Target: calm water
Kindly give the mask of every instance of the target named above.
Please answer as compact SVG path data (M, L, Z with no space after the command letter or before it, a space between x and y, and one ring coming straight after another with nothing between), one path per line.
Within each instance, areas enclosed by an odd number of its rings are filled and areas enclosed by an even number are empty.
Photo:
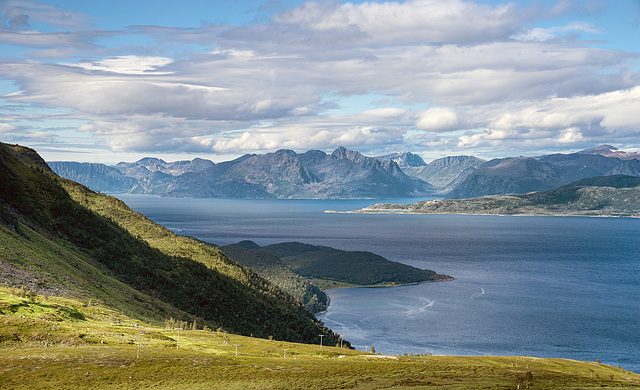
M328 312L318 317L360 350L374 345L376 352L387 354L418 353L465 355L520 355L595 360L640 372L640 220L613 218L466 216L458 215L372 215L323 213L326 209L351 210L371 204L371 200L257 200L167 199L154 197L122 195L122 199L134 209L176 232L221 245L249 239L262 245L293 240L351 250L369 250L393 260L455 276L456 281L390 288L350 288L329 291L331 302Z

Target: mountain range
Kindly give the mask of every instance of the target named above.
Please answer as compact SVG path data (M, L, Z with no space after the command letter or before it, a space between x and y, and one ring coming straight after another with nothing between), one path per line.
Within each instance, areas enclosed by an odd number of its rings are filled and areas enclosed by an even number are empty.
M622 151L610 145L603 145L598 147L567 154L555 154L533 157L510 157L486 160L473 156L449 156L426 163L420 156L410 152L402 152L369 158L358 152L341 147L330 154L317 150L312 150L299 154L288 149L266 154L248 154L233 160L216 164L209 160L199 159L170 163L154 158L147 158L131 163L122 162L113 166L101 164L69 162L49 162L50 167L61 176L81 183L101 192L148 194L174 197L242 198L378 198L428 197L469 198L491 195L549 190L585 178L620 174L640 177L640 154Z

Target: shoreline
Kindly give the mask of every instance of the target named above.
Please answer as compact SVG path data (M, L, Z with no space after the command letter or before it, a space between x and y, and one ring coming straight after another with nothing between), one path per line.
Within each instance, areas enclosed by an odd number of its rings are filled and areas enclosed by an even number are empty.
M455 278L447 275L443 275L448 277L440 280L428 280L416 282L397 284L391 284L361 285L355 285L339 287L332 288L322 289L323 291L334 290L345 288L387 288L407 286L417 285L425 283L434 283L452 281L458 280Z
M580 217L603 218L640 218L640 214L623 215L603 214L597 214L593 215L589 214L561 213L515 213L511 214L499 213L484 213L462 212L457 212L411 211L400 209L383 209L377 210L364 208L366 209L344 211L332 210L325 210L324 213L347 214L384 214L407 215L467 215L490 216L508 216L521 217L525 216L534 217Z
M439 280L428 280L419 282L398 284L390 285L358 285L338 287L335 288L321 289L324 292L332 290L337 290L349 288L388 288L409 286L413 286L428 283L434 283L454 281L458 279L447 275L444 275L448 278ZM331 301L329 296L327 294L327 302L325 310L313 314L314 316L327 313Z

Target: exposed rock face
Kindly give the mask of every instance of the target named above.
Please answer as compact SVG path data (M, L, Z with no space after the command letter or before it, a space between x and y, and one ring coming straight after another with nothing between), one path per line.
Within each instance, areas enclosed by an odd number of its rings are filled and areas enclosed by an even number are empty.
M106 192L118 193L127 192L138 182L134 177L130 177L124 174L119 170L108 165L93 163L61 162L50 162L48 164L53 171L60 176L83 184L91 188Z
M197 158L191 161L179 161L168 163L158 158L144 158L136 162L130 163L122 162L114 166L110 166L103 164L68 162L50 162L49 167L60 176L80 183L98 191L114 193L129 193L161 195L165 193L169 185L175 177L188 172L195 172L213 167L215 165L212 161Z
M589 177L601 176L623 162L619 159L614 157L607 157L595 154L593 155L577 153L571 154L554 154L541 157L539 160L551 164L557 171L564 183L568 183Z
M518 157L519 158L496 159L487 162L478 167L448 193L448 198L472 198L487 195L513 193L524 193L533 191L550 189L562 184L561 178L550 164L532 158Z
M409 152L398 152L390 154L376 157L377 159L382 160L391 160L395 162L403 169L410 167L421 167L427 165L423 159L419 156L413 153Z
M436 187L442 189L446 189L463 174L466 176L470 173L477 167L487 161L473 156L450 156L434 160L425 166L411 167L405 168L404 171L409 175L426 181Z
M605 145L600 147L576 153L566 154L554 154L533 158L527 158L523 157L491 160L479 166L472 172L466 171L449 186L450 190L446 195L450 198L467 198L498 194L522 193L547 190L586 178L606 175L623 174L633 176L640 176L640 160L633 159L623 160L617 157L607 157L601 153L609 154L617 149L610 146Z
M187 172L198 172L210 168L215 165L212 161L199 158L189 161L185 160L168 163L163 160L156 158L147 157L133 163L120 162L115 167L124 174L139 179L146 178L152 173L159 172L171 176L178 176Z
M283 150L262 155L250 155L192 175L184 175L175 180L166 195L171 196L189 196L186 194L198 194L193 196L257 198L378 198L401 197L431 194L434 188L423 181L412 178L406 175L394 161L384 161L364 156L358 152L344 148L338 148L330 155L314 149L303 154L298 154L290 150Z
M618 165L606 173L606 175L616 175L620 174L623 175L636 176L640 177L640 160L636 159L630 159L632 160L627 160Z

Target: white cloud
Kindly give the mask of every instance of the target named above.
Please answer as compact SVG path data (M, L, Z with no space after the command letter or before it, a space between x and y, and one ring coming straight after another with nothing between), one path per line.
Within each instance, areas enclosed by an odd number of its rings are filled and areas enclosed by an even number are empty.
M199 153L251 153L286 148L302 151L310 149L326 149L340 146L353 147L382 147L386 145L401 145L406 129L406 110L394 108L383 108L350 115L329 115L311 118L302 118L294 117L278 123L257 123L245 122L241 124L227 121L189 120L159 116L149 116L135 115L124 120L96 121L80 127L80 131L91 133L104 139L106 144L112 149L119 152L128 151L144 152L145 150L159 152L175 151Z
M544 41L555 40L563 38L565 34L574 33L572 34L579 33L601 34L605 33L599 28L589 23L577 21L564 26L545 28L533 28L529 30L515 34L512 39L527 41Z
M454 110L444 107L432 107L421 113L416 124L417 129L437 132L442 131L449 131L459 129L460 124L458 116Z
M12 132L18 129L17 128L17 127L11 124L7 123L0 122L0 133L5 133Z
M406 110L395 108L382 108L349 115L339 114L318 116L310 118L295 118L276 124L258 127L250 128L237 134L229 133L206 142L214 152L222 153L237 150L244 152L256 152L286 148L302 151L310 149L331 149L340 146L369 149L386 145L400 145L406 132L407 123Z
M452 42L463 43L476 42L508 37L519 20L512 5L501 5L496 7L458 0L441 1L429 0L411 0L404 2L365 2L361 4L346 3L339 5L332 3L307 2L278 16L274 19L277 24L304 26L311 30L323 32L342 31L349 29L356 29L375 42L428 42L441 43Z
M599 126L610 132L636 131L638 127L637 111L640 106L640 86L631 89L609 92L596 95L577 96L570 98L558 98L550 99L539 102L529 102L524 108L516 109L511 109L509 113L501 114L489 123L490 127L505 129L516 128L563 129L577 126L584 128Z
M160 72L156 70L172 63L174 59L163 57L135 56L129 56L123 56L107 58L94 62L80 62L76 64L64 64L71 66L78 66L87 70L105 71L110 72L124 74L153 74L157 75L164 74L170 74L173 72Z
M491 107L477 108L470 114L478 124L483 123L486 128L481 131L471 132L459 137L458 146L465 147L493 146L510 142L521 144L526 141L534 141L540 145L553 145L553 143L569 144L583 142L602 143L609 139L630 139L640 136L640 132L637 111L640 106L640 86L630 89L594 95L550 99L539 102L521 102L518 106L512 106L506 113L503 107Z
M557 137L558 142L562 144L574 144L583 140L584 139L579 128L575 127L565 129L561 131L559 137Z
M137 115L119 116L100 121L96 120L79 127L79 132L90 133L104 140L107 145L116 151L130 151L143 152L147 151L160 152L176 151L201 152L211 151L201 143L194 143L193 139L204 139L208 136L224 136L224 134L237 128L237 123L225 121L197 120L186 120L182 118L175 118L158 115ZM243 126L250 127L253 123L251 122L243 122Z

